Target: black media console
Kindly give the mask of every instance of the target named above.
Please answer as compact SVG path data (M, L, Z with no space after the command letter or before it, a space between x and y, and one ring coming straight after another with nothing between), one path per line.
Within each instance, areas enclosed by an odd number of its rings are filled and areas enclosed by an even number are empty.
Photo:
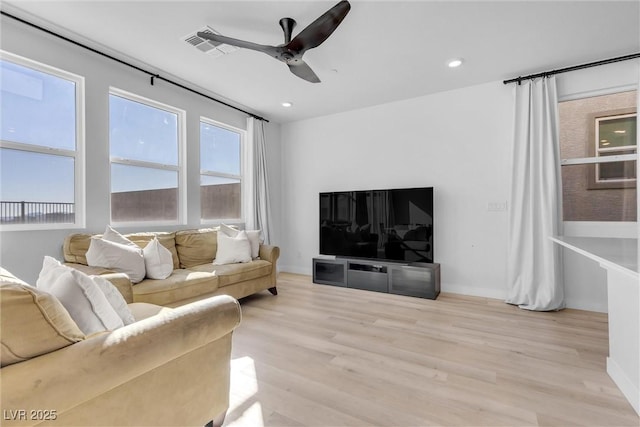
M381 292L433 299L436 299L440 291L440 264L434 263L397 263L382 261L341 258L313 258L313 282L316 283Z

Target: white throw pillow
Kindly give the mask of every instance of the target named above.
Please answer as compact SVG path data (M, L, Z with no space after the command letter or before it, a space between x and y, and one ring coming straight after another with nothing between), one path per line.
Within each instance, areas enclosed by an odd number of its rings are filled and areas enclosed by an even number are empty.
M212 264L217 265L236 263L245 263L251 261L251 246L245 231L239 231L236 237L229 236L223 232L217 233L217 248L216 257Z
M260 233L261 235L261 230L250 230L246 231L249 241L251 245L251 257L254 259L258 258L259 254L259 249L261 242ZM231 237L236 237L240 230L233 227L225 224L220 224L220 231Z
M248 230L246 231L251 247L251 255L253 259L259 258L259 253L260 245L262 241L260 236L261 232L260 230Z
M107 330L113 330L123 326L123 321L110 304L105 295L94 281L87 275L79 271L63 265L52 257L45 256L42 269L36 283L37 288L54 295L62 304L76 323L81 331L86 335Z
M146 270L146 277L152 279L165 279L170 276L173 270L173 260L171 252L161 244L155 236L143 250L144 261Z
M128 325L135 322L135 319L124 298L114 285L108 280L98 275L89 276L97 285L103 293L112 307L123 321L124 325Z
M109 225L107 225L104 234L102 235L102 239L112 242L134 247L139 247L135 243L130 240L114 229Z
M122 272L128 275L132 283L137 283L141 281L145 278L145 264L142 249L136 245L132 246L114 242L95 237L92 237L88 251L86 253L86 257L88 265L111 269L115 271Z

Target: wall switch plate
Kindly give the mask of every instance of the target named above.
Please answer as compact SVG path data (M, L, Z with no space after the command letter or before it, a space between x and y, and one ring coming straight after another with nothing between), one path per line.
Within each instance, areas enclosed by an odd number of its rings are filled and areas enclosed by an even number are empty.
M489 202L487 207L488 211L493 212L503 212L507 211L507 202Z

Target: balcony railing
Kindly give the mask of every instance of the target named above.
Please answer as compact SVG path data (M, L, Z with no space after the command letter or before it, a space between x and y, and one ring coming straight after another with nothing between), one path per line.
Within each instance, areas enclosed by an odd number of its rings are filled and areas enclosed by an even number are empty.
M75 220L75 207L74 203L53 202L0 201L0 224L27 224L50 223L73 223Z

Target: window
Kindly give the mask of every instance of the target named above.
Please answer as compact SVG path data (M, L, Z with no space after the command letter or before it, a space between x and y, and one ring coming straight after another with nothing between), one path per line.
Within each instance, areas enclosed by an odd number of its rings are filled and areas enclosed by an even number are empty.
M241 158L245 131L224 125L209 119L201 118L200 123L200 166L201 198L201 217L202 221L213 220L219 220L240 219L242 215L241 192L242 180L242 171Z
M5 52L0 52L1 96L0 155L0 224L4 230L35 229L57 228L84 227L84 133L83 126L84 78L76 75Z
M111 182L111 220L115 223L122 223L146 221L171 224L182 223L184 216L183 211L185 204L182 199L184 175L182 166L183 134L185 113L181 110L122 91L112 88L109 97L109 114Z
M593 132L590 136L590 146L589 155L597 157L613 157L620 158L622 156L636 153L636 112L632 109L621 110L599 113L593 117ZM589 189L620 188L634 188L636 184L636 161L620 161L594 164L589 170Z
M560 146L560 153L562 160L563 208L563 221L585 221L600 222L609 221L635 222L637 218L636 167L637 160L636 131L636 111L637 95L636 90L559 102Z

